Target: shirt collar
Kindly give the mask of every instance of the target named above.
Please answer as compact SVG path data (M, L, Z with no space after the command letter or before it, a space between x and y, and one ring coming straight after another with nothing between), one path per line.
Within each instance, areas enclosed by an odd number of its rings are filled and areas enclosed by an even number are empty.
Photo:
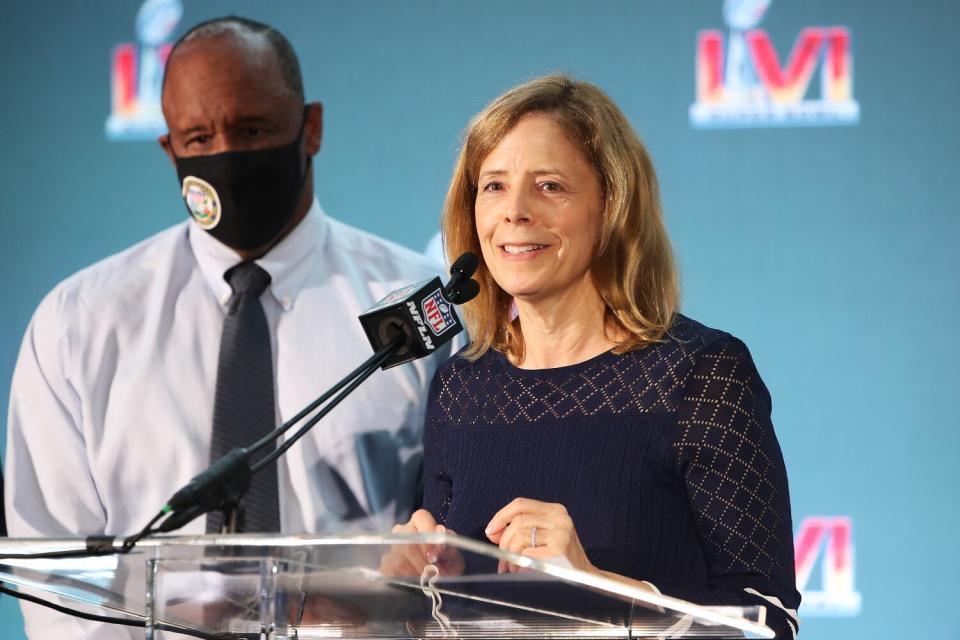
M304 219L279 243L255 262L271 275L269 291L286 312L290 310L325 242L327 234L327 218L315 197L312 205ZM238 255L231 249L203 230L191 219L188 225L188 237L191 248L203 276L221 305L226 304L232 293L223 276L227 270L240 262Z

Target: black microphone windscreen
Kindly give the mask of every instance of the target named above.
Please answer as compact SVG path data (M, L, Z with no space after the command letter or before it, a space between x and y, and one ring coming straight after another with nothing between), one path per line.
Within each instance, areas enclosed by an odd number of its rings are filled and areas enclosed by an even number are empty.
M454 286L448 293L448 298L455 304L461 305L475 298L480 293L480 284L475 280L469 279L461 282Z
M479 262L478 256L472 252L465 252L456 259L450 269L451 275L457 274L461 274L463 278L470 278L477 269Z

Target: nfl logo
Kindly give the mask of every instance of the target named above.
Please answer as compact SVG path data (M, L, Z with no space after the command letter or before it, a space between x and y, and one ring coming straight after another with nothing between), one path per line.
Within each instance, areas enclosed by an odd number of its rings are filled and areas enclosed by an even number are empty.
M422 301L421 306L426 320L433 334L439 336L455 324L450 304L443 297L440 289L438 289L430 294Z

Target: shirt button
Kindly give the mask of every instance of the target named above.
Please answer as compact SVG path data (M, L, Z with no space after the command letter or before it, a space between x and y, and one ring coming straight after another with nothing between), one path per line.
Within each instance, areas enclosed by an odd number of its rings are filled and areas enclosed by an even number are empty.
M223 305L227 304L230 298L230 294L229 293L225 293L221 295L219 299L221 304Z
M292 305L292 299L289 297L283 297L281 302L285 310L289 310Z

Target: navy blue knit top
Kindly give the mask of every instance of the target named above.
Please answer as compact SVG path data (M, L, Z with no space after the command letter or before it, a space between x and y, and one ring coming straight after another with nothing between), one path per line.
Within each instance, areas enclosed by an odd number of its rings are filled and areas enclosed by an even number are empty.
M431 389L424 440L425 460L424 505L440 523L461 534L485 541L484 528L494 514L517 496L566 505L589 560L598 568L653 583L664 593L704 604L766 604L767 622L782 639L796 634L795 613L800 597L796 590L788 486L782 455L770 419L770 398L745 345L731 336L679 315L665 342L622 355L608 352L581 363L552 369L526 370L514 367L502 353L491 350L474 363L455 355L437 371Z

